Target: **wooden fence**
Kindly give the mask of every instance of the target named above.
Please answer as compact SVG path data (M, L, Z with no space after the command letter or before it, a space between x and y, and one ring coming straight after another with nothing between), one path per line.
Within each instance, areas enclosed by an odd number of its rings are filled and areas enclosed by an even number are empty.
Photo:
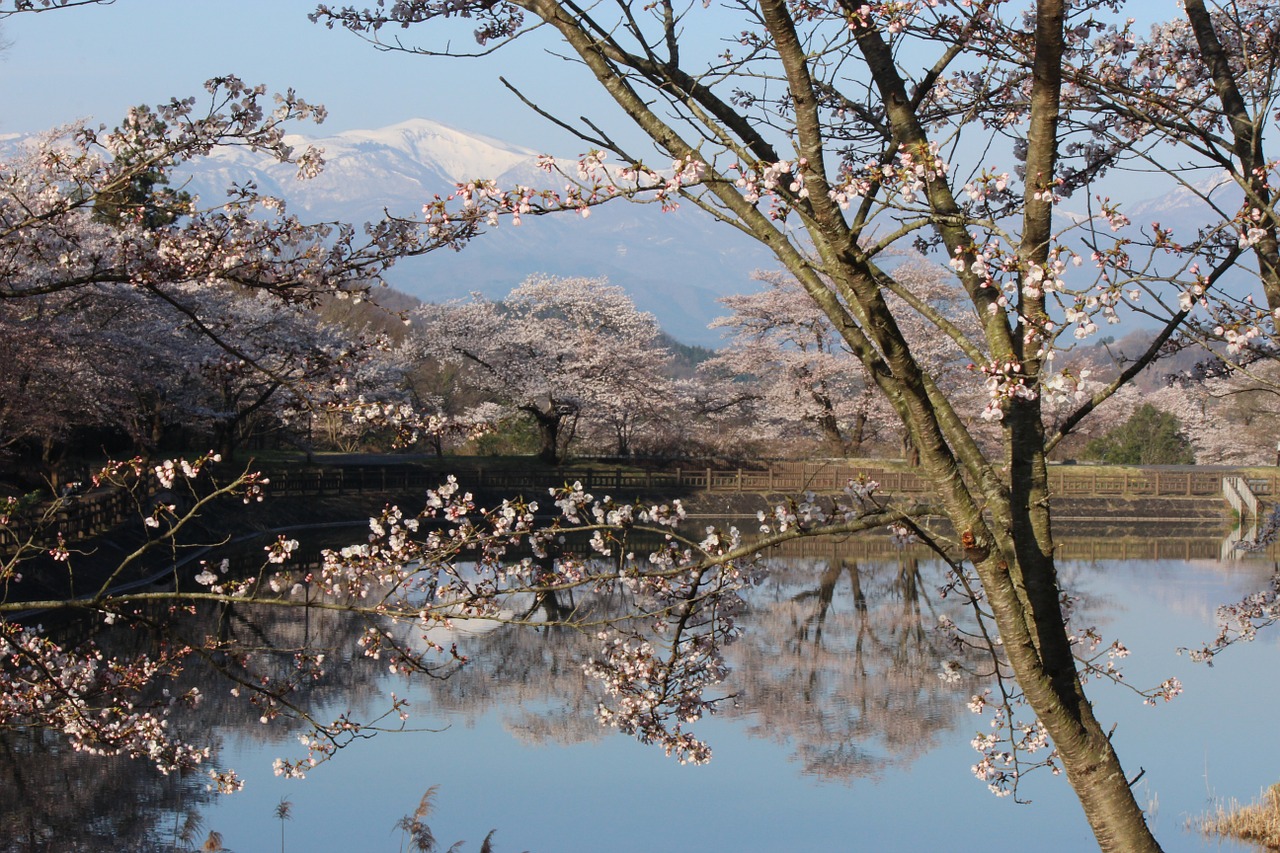
M580 482L587 491L612 494L621 499L637 495L686 494L693 492L788 493L838 491L860 472L852 470L810 472L777 470L678 468L670 470L639 470L616 468L594 468L525 472L459 467L455 471L461 486L468 489L500 490L528 496L546 494L548 489ZM345 466L340 468L271 473L270 494L292 496L353 494L371 492L406 492L439 486L446 475L413 466ZM928 481L911 473L864 471L881 485L881 491L920 493L928 491Z
M850 480L876 480L882 493L918 495L931 492L931 481L913 472L831 464L782 463L765 470L678 467L666 470L639 470L616 467L521 472L457 465L456 475L463 489L540 498L550 489L581 481L583 488L598 496L610 495L620 500L686 495L699 492L775 494L828 493L841 491ZM1055 466L1050 472L1051 494L1064 497L1162 497L1221 498L1225 472L1134 469L1118 472L1113 469L1094 470L1087 466ZM439 471L413 464L357 465L269 472L269 495L295 497L371 494L412 495L440 485L446 476ZM0 547L9 547L38 531L60 532L70 541L101 533L138 516L137 496L123 490L104 489L28 511L0 526ZM1277 477L1245 478L1251 492L1268 500L1277 493Z
M586 491L609 492L622 499L632 493L648 494L706 492L798 494L807 490L822 493L840 492L850 480L874 480L883 494L925 494L932 491L932 481L915 473L865 467L815 468L774 468L767 470L736 469L730 470L678 468L666 471L631 471L620 469L592 469L555 473L531 474L478 470L457 472L460 481L470 488L534 489L545 492L546 488L580 480ZM1051 494L1063 497L1186 497L1217 498L1223 495L1223 472L1134 470L1122 472L1098 472L1083 466L1061 466L1050 471L1049 482ZM1277 477L1245 478L1254 494L1267 497L1277 494Z
M139 518L138 496L126 490L117 488L104 488L79 496L64 498L21 512L0 527L0 549L9 549L35 538L39 545L60 533L69 541L78 540L109 531L119 525Z

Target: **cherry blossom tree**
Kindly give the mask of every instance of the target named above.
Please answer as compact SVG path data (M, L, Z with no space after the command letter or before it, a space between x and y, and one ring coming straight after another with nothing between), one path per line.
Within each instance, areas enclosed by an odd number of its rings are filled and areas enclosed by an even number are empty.
M232 186L225 199L210 202L167 189L168 175L219 146L242 146L296 164L304 178L323 166L317 151L294 152L283 140L288 121L323 117L323 111L287 92L269 110L265 90L226 76L209 82L203 106L194 98L134 109L119 128L67 128L51 133L0 167L0 322L10 363L0 389L0 420L5 444L24 437L44 443L60 440L69 426L120 426L124 417L205 407L223 424L265 407L284 388L302 400L353 348L309 309L323 299L358 298L396 259L470 237L472 227L435 229L431 238L417 224L390 220L365 226L302 222L251 186ZM116 559L83 545L65 525L68 498L0 497L0 680L4 697L0 728L58 730L79 750L144 757L165 771L194 767L209 758L209 744L191 745L170 721L175 711L201 701L198 687L168 691L190 657L211 652L203 644L161 641L155 652L107 651L90 637L55 638L20 615L51 610L98 613L105 622L168 630L188 608L157 615L140 606L110 614L123 584L154 580L157 559L177 570L180 553L207 541L199 528L211 504L227 498L260 501L267 480L253 471L210 477L208 469L223 458L214 452L193 459L108 462L84 487L131 501L138 514L136 547ZM348 409L365 424L393 421L410 432L435 425L411 412L358 401ZM222 371L220 406L209 406L207 374L194 388L182 384L215 363ZM282 540L272 547L266 566L284 561L295 546ZM203 589L219 577L205 566L198 574ZM1 12L39 10L31 2ZM227 777L214 777L212 785L234 787Z
M496 304L477 297L468 302L424 306L413 313L417 330L428 352L440 360L466 366L467 381L505 405L533 417L541 438L540 458L552 464L562 460L580 419L597 421L614 434L617 453L627 454L637 424L665 394L662 370L670 356L659 343L659 330L653 315L638 311L625 292L599 279L532 277Z
M1225 375L1212 377L1173 377L1166 386L1149 395L1148 400L1158 408L1179 417L1195 451L1197 463L1217 465L1272 465L1276 460L1278 403L1277 365L1270 359L1253 363L1246 369L1233 369Z
M1075 35L1068 77L1073 87L1072 96L1098 114L1088 127L1101 143L1127 151L1126 160L1145 170L1157 169L1192 189L1216 215L1225 240L1251 255L1270 311L1280 310L1280 260L1277 256L1276 159L1266 154L1266 139L1280 92L1280 71L1272 60L1280 40L1280 29L1270 4L1258 0L1224 3L1189 0L1184 6L1186 16L1156 25L1144 36L1131 20L1096 26ZM1246 303L1238 306L1231 327L1242 331L1257 323L1257 312ZM1195 183L1206 174L1220 178L1208 191ZM1221 192L1223 184L1237 188L1239 195ZM1145 144L1136 148L1127 141L1141 137Z
M47 466L45 474L55 475L58 446L78 429L105 426L116 421L117 402L123 398L115 378L103 370L104 342L91 325L79 321L84 318L72 315L63 300L43 299L0 304L0 339L6 367L0 379L0 441L7 456L24 450Z
M358 296L380 282L379 275L400 257L425 252L473 235L472 226L437 231L434 239L413 223L389 219L360 228L342 223L305 223L288 213L282 200L262 195L252 186L232 186L222 200L196 199L167 187L169 174L218 147L239 146L297 164L302 179L323 168L322 157L314 150L296 152L284 141L287 124L295 120L323 119L325 112L290 93L278 96L272 110L264 88L248 86L233 76L209 81L206 102L178 98L155 108L137 107L117 129L68 127L51 133L0 167L0 217L5 251L0 259L0 299L25 301L54 294L89 302L93 288L140 293L170 309L173 320L217 339L209 318L200 315L197 300L221 289L227 299L256 290L284 303L312 305L335 296Z
M735 313L715 321L711 326L735 330L728 346L699 369L734 386L743 405L754 404L754 416L770 431L788 423L806 424L818 430L828 454L856 455L866 442L896 440L896 420L862 366L797 280L780 272L756 274L768 287L755 294L727 297L720 300ZM910 286L917 298L935 307L969 337L977 331L950 281L948 271L915 256L900 263L894 273ZM932 335L927 324L915 323L906 333L940 383L952 394L961 395L970 383L963 373L969 362L949 338ZM751 392L739 384L744 377L752 378ZM911 312L903 312L907 323L916 318Z
M2 303L11 370L1 382L3 436L9 450L20 458L37 451L56 480L56 454L67 449L78 434L86 432L119 444L118 435L143 454L156 450L171 431L180 430L191 439L210 441L229 460L235 447L259 427L278 429L291 411L319 410L345 396L387 399L403 395L406 364L392 365L395 350L378 336L367 337L326 322L309 306L284 303L266 291L231 291L191 285L170 289L170 301L157 300L146 292L98 285L70 294L62 292Z
M481 53L534 29L549 31L672 165L661 171L646 165L597 117L575 125L590 152L562 173L575 182L561 204L580 209L618 197L693 204L766 244L827 317L900 420L957 535L942 548L973 568L975 591L1000 638L996 671L1015 675L1017 688L1004 684L997 719L1013 739L1011 755L1053 744L1051 764L1066 771L1103 850L1158 850L1108 735L1085 696L1073 636L1066 628L1054 557L1046 456L1072 428L1142 370L1197 307L1204 309L1244 248L1155 228L1141 254L1119 233L1128 220L1099 184L1109 167L1150 150L1141 132L1109 134L1090 99L1079 97L1081 79L1131 63L1106 52L1130 26L1112 17L1114 3L1043 0L1017 7L995 2L949 3L741 2L713 11L661 2L643 6L623 1L590 7L541 0L436 4L422 1L367 8L319 6L314 19L346 28L387 48L455 56L453 44L431 39L436 19L473 18ZM1152 347L1104 386L1055 369L1055 352L1091 335L1136 302L1164 324ZM884 263L888 249L908 241L945 255L981 332L970 338ZM910 313L965 354L985 403L977 413L944 389L906 329ZM467 216L519 217L528 192L477 182L458 189ZM1002 769L990 754L979 766L992 787L1007 792L1022 768ZM1072 398L1077 405L1051 433L1042 412L1046 399ZM1142 111L1145 90L1137 80L1115 86L1115 100ZM984 446L972 426L975 416L999 426L998 447ZM1089 212L1070 217L1057 213L1066 197L1088 196ZM428 222L444 227L455 221L446 203L427 207ZM1256 336L1268 318L1254 313L1240 336ZM1025 703L1036 720L1014 724L1017 703ZM1275 87L1267 77L1258 84L1268 104ZM1201 42L1194 49L1208 66L1215 61ZM713 53L699 39L725 39Z
M322 329L299 309L337 298L360 298L397 259L468 238L476 229L467 225L435 231L434 239L415 223L389 219L360 228L341 223L305 223L289 213L281 200L260 194L254 186L231 186L225 199L200 199L170 188L169 176L218 147L239 146L296 164L303 180L324 166L318 151L295 151L284 141L288 122L324 118L324 111L289 92L276 98L273 109L265 90L228 76L209 81L204 104L194 97L132 110L119 128L69 127L53 131L0 164L0 294L15 367L3 393L6 446L27 438L44 445L43 455L78 426L123 427L143 448L153 444L166 418L173 422L179 390L203 369L226 390L219 405L199 405L229 438L248 410L259 410L284 387L296 403L309 395L298 380L318 377L321 363L334 364L339 344L316 340L293 352L291 368L280 360L294 343L285 327ZM23 4L7 12L58 7L65 4ZM245 397L249 383L259 391Z
M186 328L185 381L175 390L173 405L184 423L194 427L205 426L217 451L230 461L238 444L261 426L279 426L290 411L317 407L333 398L346 373L351 373L351 385L372 378L357 372L373 344L324 321L308 306L281 304L272 294L261 292L232 293L192 289L184 295L184 306L200 319L198 328Z
M931 3L745 2L714 9L621 1L585 8L549 0L405 1L369 9L319 7L314 17L397 48L416 49L380 33L463 15L475 21L483 52L534 27L553 32L671 165L647 166L595 120L578 128L591 150L576 164L545 163L570 181L562 193L468 181L451 197L425 201L424 222L375 226L357 247L353 229L309 230L285 216L245 215L279 208L242 187L215 213L161 192L147 221L93 225L88 201L129 169L171 164L223 139L285 153L253 90L233 82L224 116L207 126L189 118L189 103L136 113L99 158L96 133L73 134L69 150L45 145L36 168L5 173L16 265L0 271L3 296L35 296L97 283L136 286L167 300L183 284L213 282L266 289L296 300L372 277L392 255L465 240L479 228L541 212L578 211L621 198L697 206L767 245L822 312L905 430L954 533L933 531L916 519L926 508L884 500L873 483L851 483L841 496L805 495L762 514L758 538L711 526L691 535L679 502L634 507L585 494L579 486L553 490L558 521L539 525L533 505L510 501L482 509L454 480L431 492L420 518L391 507L372 520L366 541L326 553L318 567L294 565L299 545L283 536L265 546L261 570L238 574L207 563L176 570L161 602L333 610L370 618L357 649L399 672L423 672L464 654L431 631L465 619L544 625L548 618L598 630L599 650L584 670L605 687L599 718L684 760L705 761L710 751L689 728L712 706L748 589L759 577L753 554L794 538L884 529L930 542L949 567L947 594L968 605L976 627L940 626L963 655L944 663L943 675L960 678L975 656L994 687L971 702L994 717L975 772L998 793L1016 793L1019 778L1034 765L1065 771L1103 850L1158 850L1105 726L1095 717L1083 683L1109 674L1093 631L1075 627L1056 569L1046 459L1061 437L1133 379L1196 309L1203 310L1244 247L1157 232L1145 257L1131 251L1119 206L1102 198L1085 216L1057 213L1069 193L1093 194L1104 172L1142 144L1100 145L1071 82L1081 48L1106 41L1110 3L1037 0L1027 14L998 2ZM219 636L165 645L154 655L109 656L90 645L64 646L14 621L3 621L4 725L56 728L81 749L124 751L173 769L201 763L208 753L167 733L164 720L197 692L140 704L135 694L195 656L254 663L255 649ZM561 423L596 393L655 360L641 317L593 352L607 325L629 316L603 289L535 279L503 306L475 303L440 333L441 348L490 376L509 404L550 421L554 455ZM325 672L323 653L309 648L236 685L268 720L291 714L308 722L307 756L280 760L279 773L297 775L367 733L405 718L402 702L372 721L314 719L292 699L292 685ZM172 551L192 515L138 498L155 538L74 599L22 600L24 558L3 565L5 615L35 606L74 610L111 623L146 624L153 595L117 587L148 549ZM1153 346L1104 385L1055 367L1054 356L1134 304L1165 322ZM108 466L99 481L189 491L194 512L221 496L255 501L268 485L256 474L209 480L208 458ZM888 260L906 242L944 256L964 297L970 333ZM625 597L625 619L545 605L562 593L591 589ZM477 349L545 306L538 330L488 358ZM74 543L27 540L22 554L78 567ZM941 381L957 360L928 355L934 343L964 354L968 389ZM583 560L559 546L580 534L601 560ZM1050 430L1045 402L1075 404ZM714 53L699 48L699 34L729 37ZM569 341L544 358L548 328ZM1147 694L1150 701L1177 695L1172 679ZM1266 317L1256 315L1236 336L1249 340ZM573 357L586 363L568 385L564 369ZM9 500L2 524L18 516L21 502ZM1092 242L1086 254L1073 247L1075 233ZM502 372L533 378L499 385ZM76 229L45 229L72 216ZM304 108L286 97L285 115Z
M857 455L867 440L876 436L883 424L883 414L861 367L796 280L781 273L758 273L756 278L767 286L755 294L725 297L720 301L734 313L714 321L711 327L733 329L731 340L717 355L699 368L708 378L733 387L740 405L751 405L754 422L765 432L781 438L789 424L817 431L829 456Z

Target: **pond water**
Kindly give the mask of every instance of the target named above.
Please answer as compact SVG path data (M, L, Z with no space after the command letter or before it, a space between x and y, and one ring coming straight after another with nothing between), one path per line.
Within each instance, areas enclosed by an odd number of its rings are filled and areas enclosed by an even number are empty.
M299 781L276 778L272 759L301 757L296 731L281 721L264 725L215 685L196 725L216 734L219 766L234 767L246 781L244 792L227 797L203 792L195 781L164 780L135 763L70 756L54 737L0 740L0 782L5 789L0 849L106 849L171 849L185 819L201 823L198 841L212 828L233 851L395 851L407 849L396 822L414 810L427 788L437 786L429 823L443 850L461 839L474 851L491 829L494 851L746 851L1087 850L1096 848L1066 779L1039 772L1023 780L1019 802L994 798L969 770L977 758L969 740L987 724L965 706L977 683L946 684L937 676L948 653L931 627L942 612L962 620L955 601L938 597L943 568L921 556L859 555L851 545L847 552L780 560L752 600L745 635L728 653L740 702L694 727L715 751L708 766L682 766L653 748L600 728L578 660L591 645L571 632L496 629L466 638L473 663L447 679L403 680L357 664L317 686L309 698L321 719L353 706L375 714L392 691L409 699L415 731L382 735L356 743ZM1175 675L1186 688L1176 700L1150 708L1125 688L1094 682L1091 693L1101 719L1115 721L1114 741L1150 818L1167 851L1251 850L1246 846L1205 838L1186 825L1220 799L1251 800L1280 777L1276 708L1280 706L1280 630L1228 652L1211 669L1175 652L1213 637L1215 607L1264 586L1275 567L1269 560L1074 560L1061 565L1064 581L1081 600L1077 619L1125 642L1133 654L1123 662L1128 683L1146 688ZM346 629L333 621L295 628L335 639ZM282 823L274 814L282 798L290 802L290 819ZM43 833L47 846L18 842Z

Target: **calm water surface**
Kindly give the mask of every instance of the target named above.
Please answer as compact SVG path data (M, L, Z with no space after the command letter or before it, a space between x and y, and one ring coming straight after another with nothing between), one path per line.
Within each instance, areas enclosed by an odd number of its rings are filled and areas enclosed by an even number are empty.
M178 811L194 813L236 853L281 850L281 824L272 814L283 797L293 804L283 837L287 851L398 851L404 839L393 827L431 785L439 785L431 826L443 849L464 838L474 851L491 828L495 851L746 851L1087 850L1096 848L1066 780L1035 773L1019 792L1030 805L992 797L968 770L977 758L968 741L987 723L964 707L978 683L944 684L937 674L948 653L931 629L942 612L962 620L957 604L938 596L942 568L924 559L833 554L781 562L753 598L746 636L728 651L741 703L694 727L716 751L709 766L680 766L660 751L598 728L578 661L592 645L574 633L500 629L468 638L475 663L447 680L410 684L361 668L320 688L313 700L331 716L349 705L379 709L390 691L410 698L417 732L382 735L351 747L301 781L275 778L271 761L302 754L294 732L283 724L262 725L233 703L212 700L211 718L222 745L217 759L246 778L245 791L229 797L208 796L123 765L68 760L53 743L5 742L0 760L16 796L31 800L37 791L81 791L82 800L44 809L93 821L95 812L119 814L137 804L136 830L171 844ZM1213 636L1214 609L1264 585L1274 566L1268 561L1124 561L1064 562L1063 579L1081 599L1079 620L1125 642L1134 654L1124 662L1128 682L1147 687L1175 675L1187 688L1183 696L1152 709L1126 689L1095 683L1091 693L1102 719L1116 722L1114 741L1131 777L1145 771L1135 787L1168 851L1251 850L1206 839L1185 826L1218 798L1250 800L1280 778L1280 749L1275 720L1280 701L1280 630L1227 653L1210 669L1175 653ZM342 633L342 625L316 623L306 631ZM124 849L143 849L112 829Z

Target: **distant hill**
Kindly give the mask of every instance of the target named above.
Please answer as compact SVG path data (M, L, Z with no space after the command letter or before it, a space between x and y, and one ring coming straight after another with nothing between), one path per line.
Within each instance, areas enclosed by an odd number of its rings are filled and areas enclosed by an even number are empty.
M482 235L460 252L444 250L401 262L386 278L394 287L426 302L465 299L473 292L500 299L530 274L605 277L626 290L641 309L655 314L664 330L680 342L715 348L724 343L720 334L706 325L726 311L717 301L722 296L757 290L752 271L777 268L777 261L760 244L687 204L673 213L661 214L653 206L618 201L595 209L587 220L574 215L527 217L519 228L507 223ZM537 152L495 139L463 132L426 119L412 119L380 129L347 131L324 137L288 136L294 147L316 146L325 150L326 168L315 180L298 181L294 168L242 149L220 149L185 176L187 189L212 202L221 198L232 182L254 181L262 192L286 198L291 210L309 219L366 222L390 214L411 218L420 216L423 202L451 193L456 183L486 176L504 185L548 186L556 181L536 167ZM1124 205L1137 230L1156 220L1188 240L1202 221L1211 220L1203 195L1231 212L1239 206L1240 191L1217 176L1208 176L1193 190L1179 188L1157 197ZM1231 286L1246 290L1253 285L1247 270L1230 274ZM23 144L24 135L0 135L0 151ZM1128 323L1116 332L1122 335L1134 327Z
M770 254L750 239L689 206L664 215L651 206L618 202L594 209L588 219L570 215L527 217L519 228L506 223L481 236L461 252L446 250L402 262L386 279L395 287L427 302L465 298L474 290L492 298L504 296L531 273L603 277L624 288L641 309L654 313L665 331L681 341L709 346L719 345L720 334L707 329L708 322L724 313L718 297L757 289L749 275L756 269L777 266ZM229 183L254 180L262 191L285 198L292 210L309 218L362 222L382 218L384 210L401 217L419 217L423 203L453 190L455 183L487 176L502 185L548 186L555 181L536 167L536 152L484 137L467 134L422 118L379 129L347 131L328 137L289 136L288 141L297 148L309 145L325 149L326 168L315 180L297 181L293 168L241 150L218 151L189 176L189 189L211 201L220 197Z

